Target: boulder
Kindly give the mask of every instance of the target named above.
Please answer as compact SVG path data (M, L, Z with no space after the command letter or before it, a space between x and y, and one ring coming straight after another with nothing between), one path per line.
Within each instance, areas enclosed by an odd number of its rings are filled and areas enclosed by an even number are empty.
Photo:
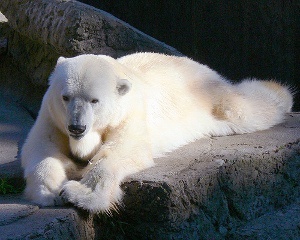
M9 45L8 51L13 58L16 65L29 76L30 79L39 85L47 85L47 79L53 68L59 56L71 57L81 54L103 54L118 57L131 53L143 51L160 52L169 54L180 55L180 53L175 49L145 34L113 16L103 11L82 3L72 0L68 1L62 0L1 0L0 5L0 10L8 20L8 24L13 30L8 37Z

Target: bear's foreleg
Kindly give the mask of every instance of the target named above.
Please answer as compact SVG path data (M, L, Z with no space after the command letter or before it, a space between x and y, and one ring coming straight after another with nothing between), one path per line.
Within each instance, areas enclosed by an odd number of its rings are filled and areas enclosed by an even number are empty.
M102 169L101 166L96 166L80 181L69 181L64 184L61 194L65 201L70 202L79 207L89 211L93 213L98 213L105 212L109 215L111 210L117 210L117 205L121 204L121 200L123 195L122 191L120 187L121 179L117 179L117 177L109 171Z
M64 167L61 161L55 158L51 157L47 157L36 165L31 167L33 171L29 171L28 172L29 168L25 169L26 186L25 193L26 198L42 206L46 206L61 205L62 202L59 196L60 191L63 183L67 181L67 177L65 172Z
M72 160L67 157L67 147L65 143L65 137L47 121L47 118L38 118L27 139L22 149L21 158L22 162L22 166L24 169L24 175L26 182L25 194L26 198L42 206L48 206L59 205L63 203L59 194L64 183L68 181L68 177L72 177L72 179L81 178L82 174L80 170Z
M105 212L110 215L111 210L116 210L122 199L123 193L120 187L120 185L126 176L132 174L149 167L154 164L148 143L142 139L139 141L135 141L129 135L125 135L130 137L125 138L119 137L119 141L114 140L114 143L107 147L103 144L102 149L94 158L99 161L93 161L93 166L83 177L81 181L69 181L64 184L61 195L66 201L70 202L79 207L94 213L98 213Z

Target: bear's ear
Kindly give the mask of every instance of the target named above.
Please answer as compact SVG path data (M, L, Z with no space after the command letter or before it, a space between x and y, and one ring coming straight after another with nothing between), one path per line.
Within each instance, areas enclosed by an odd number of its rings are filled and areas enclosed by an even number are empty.
M125 95L131 88L132 84L126 79L119 79L117 82L117 90L120 96L121 95Z
M65 58L61 56L61 57L58 58L55 68L57 67L57 65L65 61L67 59ZM48 80L48 85L50 86L52 82L53 78L53 74L55 70L56 69L54 69L50 76Z
M58 64L63 62L66 58L65 58L62 56L58 58L57 63Z

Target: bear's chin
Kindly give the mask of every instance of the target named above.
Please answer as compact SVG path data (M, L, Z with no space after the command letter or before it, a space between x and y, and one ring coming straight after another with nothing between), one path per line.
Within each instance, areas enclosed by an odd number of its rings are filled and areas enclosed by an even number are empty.
M85 135L81 134L83 135L74 135L70 134L69 137L75 140L79 140L83 139Z
M101 136L96 132L88 132L87 134L79 135L75 135L75 137L74 137L70 135L69 139L70 149L73 155L78 158L85 160L87 159L91 159L100 148L102 143L101 138Z

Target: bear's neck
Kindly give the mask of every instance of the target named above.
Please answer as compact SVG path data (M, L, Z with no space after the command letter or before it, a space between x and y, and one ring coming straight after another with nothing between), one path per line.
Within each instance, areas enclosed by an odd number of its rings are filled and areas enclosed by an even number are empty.
M100 148L102 143L100 134L96 132L90 132L80 140L76 140L70 137L69 140L70 149L74 157L85 161L91 160Z

